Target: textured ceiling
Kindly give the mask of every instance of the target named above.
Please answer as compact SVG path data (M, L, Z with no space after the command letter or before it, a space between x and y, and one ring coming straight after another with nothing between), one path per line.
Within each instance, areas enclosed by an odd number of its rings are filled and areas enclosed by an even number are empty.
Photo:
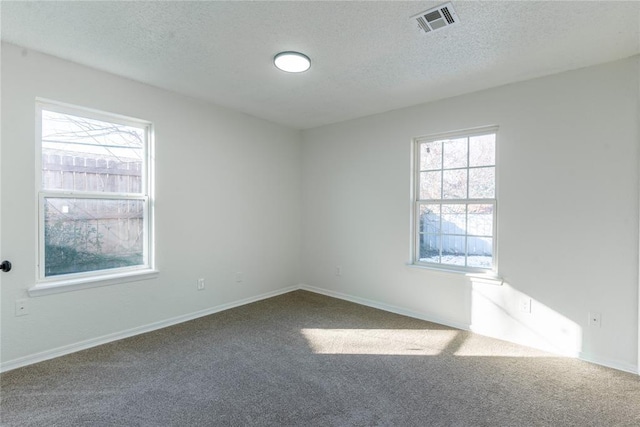
M420 33L410 17L443 2L365 1L341 2L319 1L257 2L240 1L106 2L1 2L2 40L231 108L295 128L306 129L518 81L640 54L640 1L539 2L521 1L478 2L452 1L461 23L430 34ZM279 72L272 64L272 55L284 50L299 50L312 58L312 69L300 75Z

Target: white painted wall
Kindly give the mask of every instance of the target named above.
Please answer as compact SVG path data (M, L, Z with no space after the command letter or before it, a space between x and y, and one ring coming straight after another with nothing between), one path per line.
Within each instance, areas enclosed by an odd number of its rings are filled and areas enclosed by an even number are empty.
M300 133L287 128L48 56L9 45L2 45L2 112L1 207L3 256L14 263L13 271L2 276L1 301L1 360L4 366L39 353L246 299L270 293L299 283L300 201ZM27 298L26 289L34 285L36 244L35 151L35 97L41 97L152 121L155 125L156 145L156 221L157 265L161 273L157 279L38 297L28 299L30 314L20 317L14 317L14 301L19 298ZM196 292L196 280L199 276L207 279L207 290ZM235 271L244 272L244 283L235 283Z
M14 271L3 275L0 291L1 360L3 367L82 342L89 342L275 292L303 281L317 290L561 353L571 354L622 369L637 370L638 336L638 117L639 59L635 58L512 85L303 132L299 132L138 83L10 45L2 45L1 241L4 258L14 261ZM149 120L155 123L157 182L156 205L157 263L161 273L157 279L32 298L28 298L30 315L14 317L14 304L34 283L36 246L34 101L37 96ZM410 145L412 137L491 124L499 124L499 229L500 271L507 283L501 287L470 283L462 276L409 267ZM602 328L587 327L587 312L602 312ZM521 298L533 298L531 315L517 310ZM195 291L195 279L207 278L207 291ZM244 271L245 282L235 284L235 271ZM335 276L335 267L341 266L342 276Z
M637 372L638 330L638 181L639 59L629 59L310 130L303 133L303 282L331 294L352 298L454 325L471 328L481 333ZM418 136L483 126L498 125L498 220L499 272L507 282L504 286L472 284L463 276L409 267L410 163L411 138ZM589 310L602 313L602 328L587 327ZM533 299L531 315L518 310L521 298ZM336 265L342 268L342 276L335 276Z

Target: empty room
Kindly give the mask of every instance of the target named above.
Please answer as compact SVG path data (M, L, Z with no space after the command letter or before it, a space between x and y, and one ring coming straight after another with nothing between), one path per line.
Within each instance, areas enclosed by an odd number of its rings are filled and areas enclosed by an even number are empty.
M0 8L1 51L0 248L0 425L20 426L640 426L640 1L1 1Z

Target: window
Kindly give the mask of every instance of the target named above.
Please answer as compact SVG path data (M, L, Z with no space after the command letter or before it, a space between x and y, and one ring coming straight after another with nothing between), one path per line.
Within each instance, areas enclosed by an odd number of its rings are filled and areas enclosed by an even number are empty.
M414 213L413 264L471 272L487 272L496 270L496 152L496 127L491 127L462 132L415 139Z
M151 213L152 166L151 161L151 123L69 106L42 102L37 105L39 169L39 214L38 233L39 239L38 272L39 282L69 280L94 280L119 274L123 276L149 271L153 268Z

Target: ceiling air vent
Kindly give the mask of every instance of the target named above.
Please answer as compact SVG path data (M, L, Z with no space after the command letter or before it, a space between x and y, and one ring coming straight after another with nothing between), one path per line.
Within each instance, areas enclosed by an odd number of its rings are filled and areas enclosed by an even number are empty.
M450 26L458 23L459 19L453 7L452 3L449 2L423 12L411 17L411 19L416 21L419 28L426 33Z

